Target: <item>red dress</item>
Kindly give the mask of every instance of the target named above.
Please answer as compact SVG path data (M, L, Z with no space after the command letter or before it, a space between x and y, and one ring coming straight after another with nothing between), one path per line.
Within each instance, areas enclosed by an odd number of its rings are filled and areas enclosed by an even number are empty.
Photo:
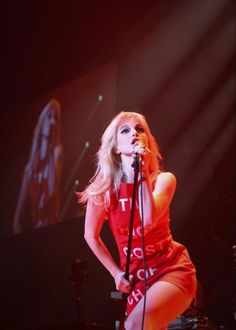
M173 241L169 227L169 209L156 223L145 228L145 244L146 266L147 289L157 281L161 280L169 282L181 288L186 292L190 292L195 298L196 284L195 268L190 259L187 251L185 247L177 242ZM111 205L108 218L110 227L117 244L119 252L121 269L125 271L127 251L129 228L131 204L132 198L133 184L121 182L121 184L118 196L118 202L116 196L112 196L111 201ZM139 214L138 206L136 203L134 218L134 223L131 252L130 273L134 275L133 288L127 300L127 315L131 314L130 313L143 296L144 292L144 276L143 261L141 221Z

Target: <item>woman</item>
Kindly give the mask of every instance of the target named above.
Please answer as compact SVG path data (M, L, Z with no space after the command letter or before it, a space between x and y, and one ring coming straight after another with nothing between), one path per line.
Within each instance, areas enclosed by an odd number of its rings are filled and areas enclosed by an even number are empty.
M57 100L52 99L45 107L41 113L34 131L32 146L29 160L25 168L20 192L14 218L13 227L14 233L19 233L27 229L34 228L39 228L57 222L59 217L60 195L60 180L62 168L62 145L60 139L60 105ZM32 214L25 217L24 213L27 208L27 203ZM27 221L30 217L31 222Z
M143 115L135 112L120 112L111 122L103 134L100 148L97 154L97 170L89 185L79 196L81 202L87 202L85 222L85 239L94 253L114 278L116 288L124 293L128 293L127 306L127 319L125 325L125 329L141 330L144 294L144 280L143 257L145 252L146 262L146 275L147 285L144 329L160 329L166 327L169 323L186 310L191 303L195 295L196 285L195 269L184 246L172 240L169 225L169 208L176 186L175 176L171 173L162 171L161 166L162 158L154 138ZM132 195L134 172L132 165L136 154L142 155L143 201L143 211L145 251L142 250L141 227L141 210L139 193L135 211L131 255L130 274L129 281L124 278L126 260L128 235L130 216L130 203ZM117 265L99 236L105 218L108 219L110 227L119 249L120 265ZM139 182L139 191L141 186Z

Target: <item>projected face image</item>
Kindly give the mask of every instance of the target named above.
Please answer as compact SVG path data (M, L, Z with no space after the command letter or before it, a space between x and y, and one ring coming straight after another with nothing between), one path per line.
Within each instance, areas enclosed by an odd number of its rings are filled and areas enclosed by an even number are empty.
M60 103L53 98L42 110L35 127L30 155L28 162L25 167L24 175L15 213L14 218L13 227L14 233L19 233L29 228L39 228L58 221L60 208L60 182L61 178L63 149L60 136ZM23 221L26 204L29 211L27 224Z

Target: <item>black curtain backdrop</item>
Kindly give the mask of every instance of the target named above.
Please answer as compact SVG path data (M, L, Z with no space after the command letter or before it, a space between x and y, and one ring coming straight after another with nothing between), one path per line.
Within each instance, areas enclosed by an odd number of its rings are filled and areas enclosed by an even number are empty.
M130 1L117 3L109 1L79 1L4 3L1 10L1 137L0 143L1 161L0 236L2 240L13 239L11 226L20 186L23 167L27 160L34 126L43 101L67 86L67 90L76 81L87 81L85 85L78 84L79 91L72 89L71 96L74 102L72 107L76 113L76 101L80 106L86 90L90 110L99 93L108 101L86 132L86 138L78 135L78 146L83 145L85 138L95 142L90 157L85 157L81 165L82 185L88 180L94 165L92 152L99 143L100 134L115 112L128 105L138 106L146 117L163 153L165 169L175 172L177 179L177 190L171 208L171 226L174 238L187 246L197 269L198 278L203 290L203 310L216 324L232 326L234 302L232 246L235 242L235 167L236 163L235 154L235 2L231 0L184 1ZM68 161L62 176L67 179L75 155L67 148ZM68 220L79 215L75 202L68 214ZM3 253L1 262L6 268L10 267L8 256ZM66 146L70 145L70 138L76 143L75 128L72 136L66 135ZM83 125L81 106L78 110L78 127ZM96 84L90 84L86 78L94 73ZM63 116L66 123L73 121L65 112ZM33 111L31 104L38 104ZM9 295L8 300L15 299ZM17 282L17 271L14 278ZM32 286L36 285L32 278Z

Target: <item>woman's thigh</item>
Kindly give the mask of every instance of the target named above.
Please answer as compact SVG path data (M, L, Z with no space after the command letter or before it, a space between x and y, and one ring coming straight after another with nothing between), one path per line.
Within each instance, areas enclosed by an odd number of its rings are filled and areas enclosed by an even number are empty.
M168 282L162 281L158 281L152 285L147 292L146 297L146 304L145 315L144 330L154 330L161 329L166 326L175 319L186 310L191 303L193 298L191 294L185 292L178 287ZM143 307L143 297L130 314L126 322L125 327L128 330L141 330Z

